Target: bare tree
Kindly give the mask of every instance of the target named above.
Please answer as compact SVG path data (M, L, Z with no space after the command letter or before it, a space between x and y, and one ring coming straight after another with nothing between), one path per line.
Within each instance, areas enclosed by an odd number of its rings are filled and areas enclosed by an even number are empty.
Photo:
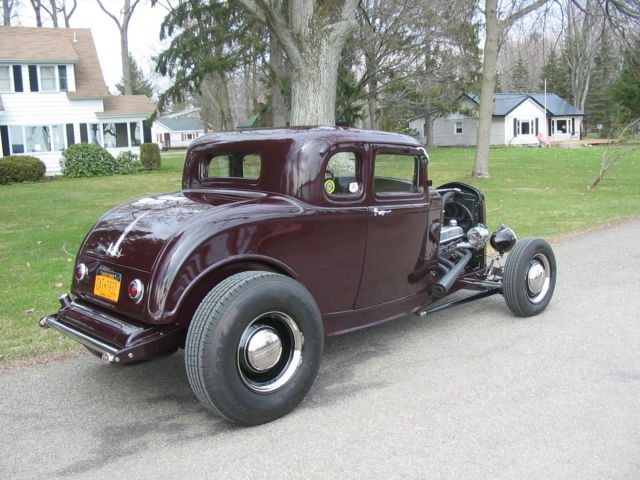
M601 9L602 0L567 0L565 7L566 15L566 56L569 66L573 104L581 110L585 110L592 72L594 68L596 58L607 30L606 18Z
M608 146L601 155L601 161L600 170L589 189L594 189L604 178L607 172L616 166L626 157L631 154L634 154L640 151L640 144L636 141L629 141L625 138L628 132L632 132L637 128L640 123L640 119L635 119L624 127L620 132L618 136L618 141Z
M18 4L17 0L2 0L2 25L6 26L10 26L13 18L17 17L17 11Z
M513 4L510 12L502 20L499 15L497 0L485 0L484 14L485 22L485 43L480 96L479 115L475 162L472 174L473 178L489 178L489 151L493 106L493 99L496 83L497 61L499 48L498 44L499 40L515 22L545 4L549 0L537 0L527 4Z
M356 27L356 6L359 0L336 0L329 2L321 2L317 0L289 0L286 13L282 8L282 2L274 0L239 0L255 18L265 24L276 37L286 54L291 67L291 117L290 121L291 125L335 124L335 105L338 67L344 45L348 36Z
M121 62L123 73L123 83L125 95L131 95L132 91L131 70L129 60L128 31L129 26L134 10L141 0L124 0L124 5L117 16L106 9L101 0L96 0L101 9L116 23L120 34L121 54Z

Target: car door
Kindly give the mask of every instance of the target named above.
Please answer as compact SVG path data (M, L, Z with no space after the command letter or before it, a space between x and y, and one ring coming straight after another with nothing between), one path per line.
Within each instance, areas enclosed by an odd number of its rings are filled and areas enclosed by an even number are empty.
M430 198L427 191L426 166L427 158L424 149L381 145L376 145L371 148L372 180L369 184L368 224L365 257L361 282L355 308L360 309L382 304L413 296L426 288L426 277L417 279L411 274L423 268L432 249L433 240L429 235L429 218Z

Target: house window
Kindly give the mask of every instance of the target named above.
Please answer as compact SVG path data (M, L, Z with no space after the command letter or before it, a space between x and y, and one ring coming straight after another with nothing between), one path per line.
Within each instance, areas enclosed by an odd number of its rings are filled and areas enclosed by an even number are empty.
M30 153L33 152L47 152L51 150L50 133L51 130L49 126L26 126L25 129L26 152Z
M38 153L64 150L66 146L64 133L65 129L65 125L40 125L36 126L9 126L9 133L11 149L11 154L34 153Z
M67 68L66 65L59 65L58 67L58 71L59 89L62 93L68 90Z
M462 134L463 132L463 121L461 120L456 120L454 123L454 133L457 134Z
M127 123L104 123L102 126L104 148L121 148L129 146L127 128Z
M141 131L140 122L130 122L129 125L130 132L131 146L139 146L141 143Z
M520 134L523 135L530 135L532 132L531 125L531 121L529 120L521 120L520 123Z
M53 151L61 151L65 149L65 141L64 137L65 129L64 125L52 125L52 135Z
M552 133L564 134L568 133L568 120L566 119L555 119L553 123L555 127L553 132Z
M11 83L11 70L10 66L0 66L0 92L12 92Z
M56 85L56 66L40 66L40 90L44 92L53 92L57 90Z
M89 134L88 143L94 143L92 144L102 145L100 128L100 124L88 124L88 132Z
M9 134L11 146L11 152L14 154L20 154L25 152L24 141L23 126L9 126Z

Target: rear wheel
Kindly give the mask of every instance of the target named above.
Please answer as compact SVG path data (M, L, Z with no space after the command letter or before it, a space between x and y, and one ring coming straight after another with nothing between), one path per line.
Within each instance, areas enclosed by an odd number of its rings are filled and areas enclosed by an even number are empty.
M555 256L549 243L539 238L525 238L517 243L508 255L504 270L503 283L503 290L505 299L508 306L515 315L523 317L535 315L543 311L550 301L554 291L557 273Z
M299 283L285 276L268 272L243 272L230 277L212 289L202 301L195 313L186 338L185 353L186 370L191 387L200 401L215 412L232 422L245 425L256 425L273 420L287 413L301 401L313 383L318 370L324 342L324 333L319 311L310 293Z

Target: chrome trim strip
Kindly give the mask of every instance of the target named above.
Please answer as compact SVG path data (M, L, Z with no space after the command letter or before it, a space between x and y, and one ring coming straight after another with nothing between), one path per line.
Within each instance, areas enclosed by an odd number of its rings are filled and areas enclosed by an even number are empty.
M40 326L44 328L50 327L59 331L64 335L102 354L104 360L110 363L117 362L116 357L119 351L119 350L111 346L85 334L77 330L71 328L61 323L55 318L51 316L45 316L40 321Z

